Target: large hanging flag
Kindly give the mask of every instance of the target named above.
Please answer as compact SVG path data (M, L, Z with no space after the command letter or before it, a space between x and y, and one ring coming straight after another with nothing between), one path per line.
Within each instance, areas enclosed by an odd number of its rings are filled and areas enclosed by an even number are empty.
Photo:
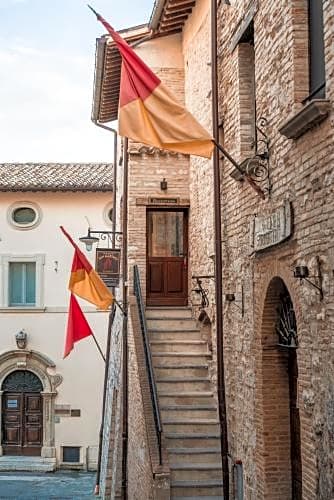
M108 309L114 300L113 294L108 289L87 259L64 228L61 226L60 228L64 234L72 244L75 250L72 265L71 274L68 287L72 293L82 298L95 305L100 309L104 310Z
M71 292L67 328L64 352L64 359L72 351L75 342L79 341L93 334L93 333L78 303L74 295Z
M96 15L98 20L103 24L117 46L122 58L119 106L119 134L133 140L159 148L176 152L201 156L211 158L214 146L211 135L203 128L186 108L179 104L173 95L119 34L91 6L90 8Z

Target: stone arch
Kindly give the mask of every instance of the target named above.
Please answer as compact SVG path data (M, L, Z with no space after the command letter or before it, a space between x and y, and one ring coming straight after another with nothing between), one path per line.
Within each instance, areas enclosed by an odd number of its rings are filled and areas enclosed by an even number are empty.
M54 402L57 393L57 388L61 383L63 379L60 374L55 373L56 365L52 360L40 352L31 350L22 349L7 351L0 355L0 408L2 408L2 397L3 391L2 389L3 383L7 376L18 370L26 370L31 372L39 378L43 387L41 394L43 399L43 444L41 452L41 456L47 458L55 458L56 454L55 439ZM1 443L1 433L0 436L0 456L3 453ZM2 428L2 423L0 417L0 428Z
M291 404L291 366L298 368L296 349L283 349L278 346L279 339L275 327L277 321L279 306L282 294L288 294L294 306L298 326L300 317L298 305L296 309L294 298L294 288L292 283L287 284L280 276L268 273L266 286L263 287L263 292L258 305L256 331L257 363L256 417L257 427L257 466L259 474L259 490L261 498L270 498L274 500L288 500L292 498L292 484L296 482L292 475L291 448L291 418L292 413ZM299 462L301 468L300 447L299 442ZM300 425L298 431L300 434Z

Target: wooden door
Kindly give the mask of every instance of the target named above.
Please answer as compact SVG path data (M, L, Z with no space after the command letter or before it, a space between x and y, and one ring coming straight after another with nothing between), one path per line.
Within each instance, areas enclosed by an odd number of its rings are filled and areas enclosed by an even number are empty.
M16 455L39 456L41 452L42 440L42 399L40 393L16 393L4 393L3 398L3 409L2 413L3 425L3 446L4 454L9 455Z
M148 231L147 246L147 304L152 306L157 305L187 305L187 282L188 260L188 250L187 237L188 233L187 214L186 210L149 210L147 217L147 227Z
M302 472L301 449L300 424L300 420L298 404L298 371L296 351L295 349L289 349L289 375L290 397L290 424L291 446L291 465L292 487L292 500L302 500Z

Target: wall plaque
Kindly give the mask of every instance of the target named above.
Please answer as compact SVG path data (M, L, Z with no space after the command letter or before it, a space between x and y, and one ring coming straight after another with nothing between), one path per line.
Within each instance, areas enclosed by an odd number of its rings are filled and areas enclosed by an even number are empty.
M255 252L277 245L291 236L292 232L292 215L291 204L290 202L286 202L274 212L266 215L254 217L251 222L250 233L251 245Z
M156 197L152 197L150 198L149 199L149 204L158 205L160 204L165 205L175 205L179 204L179 198L164 198Z
M96 248L96 265L95 267L97 272L107 287L114 287L119 286L120 272L120 249Z

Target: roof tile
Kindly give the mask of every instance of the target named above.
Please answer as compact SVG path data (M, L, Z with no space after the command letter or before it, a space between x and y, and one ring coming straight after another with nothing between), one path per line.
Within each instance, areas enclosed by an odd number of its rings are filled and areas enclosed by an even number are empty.
M4 163L0 163L0 191L74 191L112 191L113 187L113 166L109 163Z

